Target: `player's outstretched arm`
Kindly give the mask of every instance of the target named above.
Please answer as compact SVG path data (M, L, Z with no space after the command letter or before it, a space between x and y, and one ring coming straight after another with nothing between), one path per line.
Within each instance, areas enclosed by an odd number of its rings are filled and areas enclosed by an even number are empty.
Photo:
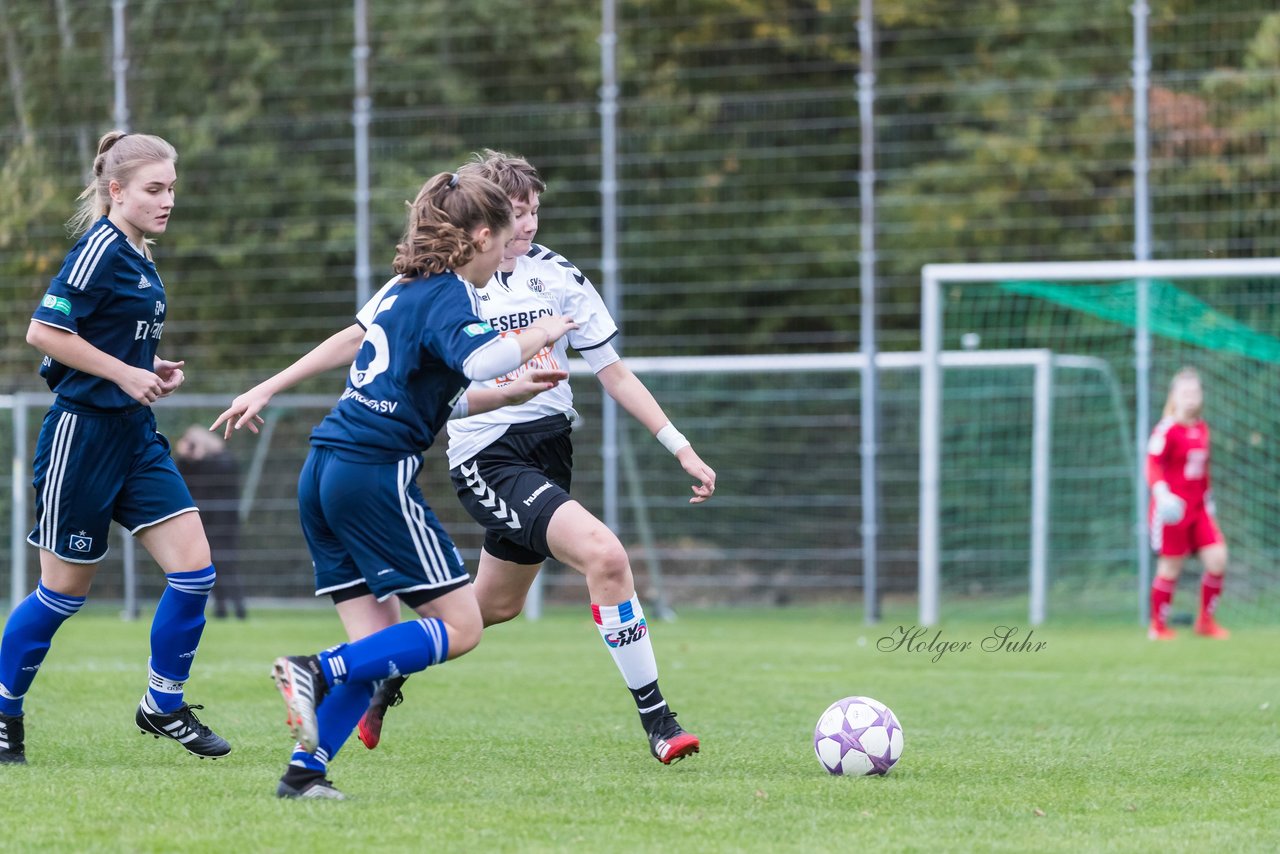
M466 392L467 404L465 415L479 415L502 407L524 403L541 393L557 386L559 382L568 378L568 372L564 370L534 369L523 373L515 380L497 389L480 386L474 386Z
M577 328L576 322L571 318L554 315L541 317L534 323L514 335L497 337L484 343L467 356L461 367L462 373L471 381L486 381L509 374L528 362L533 356L569 331Z
M208 429L213 430L224 424L224 438L230 438L232 431L247 427L251 432L258 433L257 426L265 420L258 414L270 401L274 395L323 372L348 365L354 360L360 348L365 332L364 328L358 324L353 324L331 336L288 367L235 398L231 404Z
M712 468L704 463L688 441L672 424L650 391L622 360L618 360L600 369L596 374L607 393L643 425L674 455L686 473L697 482L692 486L693 496L688 503L697 504L709 500L715 492L716 474Z

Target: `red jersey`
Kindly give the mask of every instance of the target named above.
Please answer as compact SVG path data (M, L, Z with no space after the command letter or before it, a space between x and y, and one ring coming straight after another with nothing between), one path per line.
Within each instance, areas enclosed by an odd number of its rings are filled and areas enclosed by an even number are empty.
M1199 420L1189 425L1180 423L1171 418L1164 418L1155 427L1149 440L1147 463L1147 477L1149 486L1163 479L1172 493L1185 501L1189 511L1203 505L1210 486L1210 431L1206 422Z

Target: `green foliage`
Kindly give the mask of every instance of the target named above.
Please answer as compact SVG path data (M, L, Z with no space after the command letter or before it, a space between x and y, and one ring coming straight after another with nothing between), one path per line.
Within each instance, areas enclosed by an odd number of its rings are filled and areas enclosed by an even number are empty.
M618 5L620 271L629 354L850 349L858 337L858 6L850 0L629 0ZM175 297L169 343L200 361L192 383L233 386L241 373L276 367L348 320L354 301L352 10L350 4L221 0L199 3L144 0L128 4L130 126L167 135L180 149L180 205L156 256ZM1128 0L1097 3L1083 20L1072 4L877 0L877 167L878 265L885 332L900 342L914 342L919 266L930 261L1126 257L1132 245L1131 17ZM600 8L570 0L465 2L369 3L373 262L380 279L402 227L403 205L423 180L485 146L525 154L548 178L543 238L600 283ZM1280 17L1262 0L1202 4L1179 0L1152 5L1152 170L1159 255L1244 256L1277 253L1273 186L1280 124ZM6 364L18 364L23 319L68 245L63 229L98 137L112 123L111 14L101 4L11 2L6 4L12 86L0 130L0 176L11 189L0 208ZM20 138L19 113L33 139ZM35 385L26 372L10 384Z

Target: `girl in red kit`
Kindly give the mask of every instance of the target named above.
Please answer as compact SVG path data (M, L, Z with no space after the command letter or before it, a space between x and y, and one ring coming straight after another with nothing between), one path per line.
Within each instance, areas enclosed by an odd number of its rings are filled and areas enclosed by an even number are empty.
M1148 447L1147 478L1151 489L1150 524L1152 547L1159 557L1152 586L1149 637L1153 640L1172 640L1176 634L1165 623L1185 557L1197 554L1204 568L1201 586L1201 609L1194 629L1198 635L1225 640L1230 633L1217 624L1214 614L1222 589L1228 549L1216 521L1210 486L1210 429L1202 418L1203 390L1198 373L1192 368L1183 368L1173 378L1161 421L1154 427Z

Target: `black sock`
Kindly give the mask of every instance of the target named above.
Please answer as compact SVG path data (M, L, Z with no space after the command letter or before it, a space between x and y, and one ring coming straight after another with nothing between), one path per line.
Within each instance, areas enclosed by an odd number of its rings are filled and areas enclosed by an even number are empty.
M656 680L638 689L630 689L637 706L643 725L647 731L652 729L652 725L669 711Z
M325 772L290 764L282 778L282 782L296 789L300 789L310 782L325 777Z

